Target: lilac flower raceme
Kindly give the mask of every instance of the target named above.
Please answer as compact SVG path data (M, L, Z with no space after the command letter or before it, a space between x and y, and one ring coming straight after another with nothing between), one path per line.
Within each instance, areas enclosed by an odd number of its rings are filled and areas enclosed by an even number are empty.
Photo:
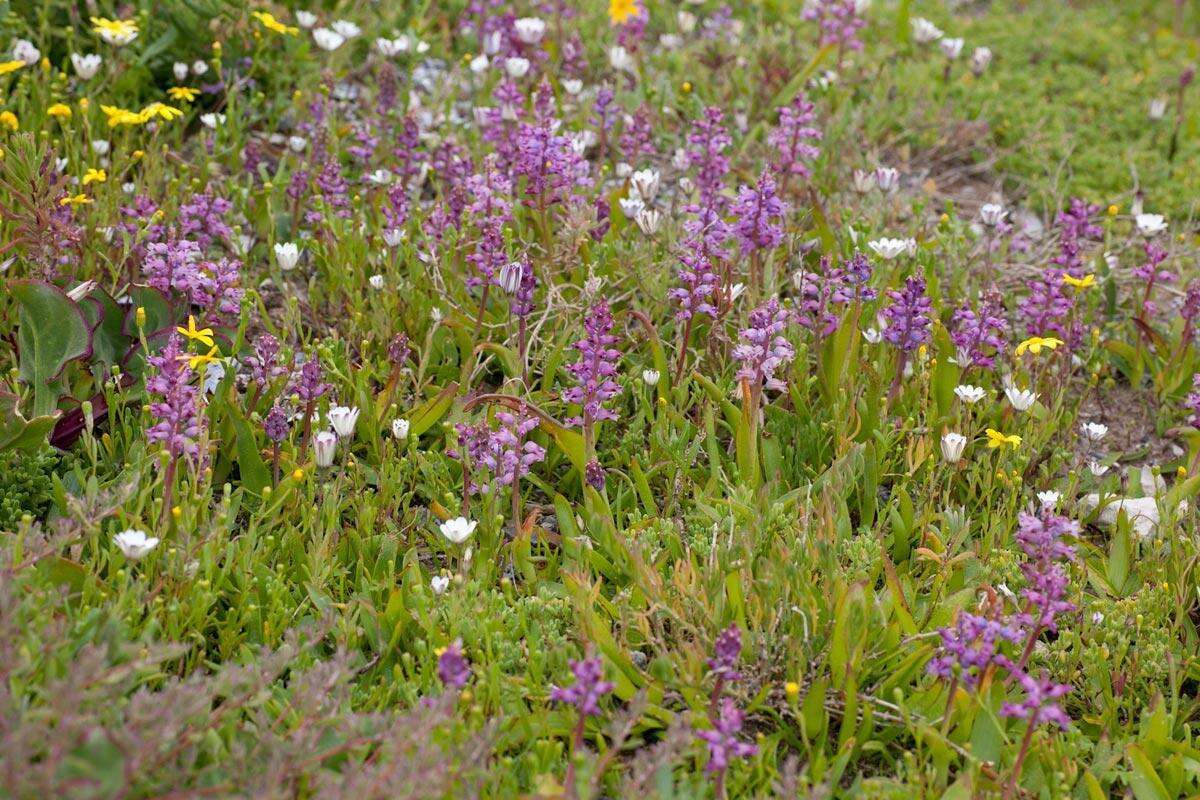
M538 419L530 415L517 415L500 410L495 416L500 425L492 430L486 421L474 426L459 423L457 430L460 444L466 451L470 462L469 471L476 477L481 469L491 475L491 480L479 484L474 477L467 477L467 489L469 494L486 494L501 486L510 486L529 473L531 467L545 458L545 448L525 438L538 426Z
M723 124L724 112L719 108L711 106L705 109L701 118L694 123L687 139L688 144L687 157L689 165L696 170L696 186L700 194L701 206L720 209L723 204L719 196L731 163L724 152L733 142Z
M191 196L180 205L177 222L177 238L195 241L201 251L207 251L215 241L228 242L233 234L233 229L226 223L226 218L233 207L233 203L226 199L206 192Z
M986 293L975 309L966 301L955 311L951 319L950 338L956 349L956 357L959 364L964 370L974 367L993 368L997 355L1006 348L1009 326L997 293Z
M811 125L815 117L812 103L800 92L790 105L779 108L779 125L768 135L768 142L776 151L776 158L773 165L785 187L790 176L807 179L811 173L808 164L819 155L820 151L813 143L822 139L822 132Z
M541 209L553 204L568 201L578 188L590 186L589 164L575 148L570 138L557 132L557 120L536 125L523 123L518 128L516 142L516 161L513 167L515 174L525 179L524 194L530 203Z
M318 359L315 354L300 365L298 369L293 375L293 389L299 400L303 416L303 430L299 460L303 461L306 455L311 432L312 419L317 400L333 387L323 381L323 373Z
M1190 411L1189 422L1194 426L1200 427L1200 373L1195 373L1192 382L1193 391L1189 393L1184 402L1184 407Z
M719 711L712 720L713 728L709 730L700 730L696 732L697 737L707 744L709 758L705 768L708 773L722 776L735 758L747 758L757 753L757 745L739 741L738 736L743 724L744 714L731 697L722 698ZM719 790L718 796L724 794Z
M576 342L574 348L579 352L579 359L566 368L579 384L563 392L563 401L582 406L582 415L572 420L573 424L589 429L593 422L618 419L616 413L605 407L606 402L620 393L620 386L612 379L617 373L617 363L621 354L613 347L618 338L612 334L613 320L607 301L601 298L588 312L584 320L585 337Z
M867 24L859 15L859 4L854 0L808 0L803 13L804 18L818 23L820 35L819 41L822 46L835 45L839 51L860 51L864 44L857 38L858 31Z
M774 375L780 367L789 364L794 356L794 348L783 334L791 319L791 314L781 307L776 298L772 298L750 313L748 326L739 332L739 343L733 350L732 357L741 364L736 378L749 382L753 398L757 398L763 389L786 390L786 384Z
M1018 517L1018 529L1015 535L1016 541L1029 560L1075 560L1076 554L1075 548L1063 539L1076 538L1080 535L1081 529L1078 522L1067 517L1059 515L1043 508L1036 514L1020 513Z
M788 209L787 203L777 196L775 182L770 173L764 170L756 186L742 186L732 209L735 220L732 227L743 255L749 255L777 247L783 240L782 220Z
M901 289L887 292L891 303L883 309L882 315L887 324L882 334L885 340L905 353L911 353L931 339L932 303L925 292L926 288L925 281L918 277L909 277Z
M797 274L794 278L796 291L796 318L802 326L822 337L830 335L838 326L842 317L842 309L854 303L868 302L877 296L877 291L868 285L873 271L867 258L859 252L834 268L830 257L822 257L817 271L806 270Z
M675 316L678 320L687 321L699 313L715 318L717 314L717 310L710 300L716 289L719 279L709 259L686 243L680 256L681 268L677 273L679 285L669 291L668 296L680 304Z
M1025 693L1024 699L1018 703L1003 703L1001 710L1002 716L1029 720L1031 727L1047 723L1056 725L1063 729L1069 727L1070 719L1057 701L1071 692L1071 686L1055 683L1047 677L1035 678L1025 673L1020 673L1016 677Z
M626 116L619 143L620 152L623 159L632 164L654 158L658 153L654 141L653 126L651 112L647 104L642 104L632 115Z
M470 677L471 671L462 649L461 641L456 640L444 648L438 655L437 670L438 678L448 690L460 690L465 686Z
M204 418L200 411L200 389L192 384L194 374L187 362L187 355L180 336L172 331L162 352L147 359L154 372L146 381L146 389L152 400L149 407L151 416L155 423L145 432L149 441L162 443L171 463L182 457L196 461L200 455L198 440L204 427Z
M1032 279L1027 283L1028 293L1018 301L1018 310L1026 332L1030 336L1053 336L1063 339L1070 346L1080 337L1073 327L1068 329L1068 319L1075 307L1075 300L1063 291L1062 272L1056 269L1046 269L1039 278Z
M1141 305L1141 317L1144 321L1157 314L1157 305L1152 298L1156 285L1174 283L1177 277L1174 271L1160 267L1167 257L1167 252L1149 240L1145 244L1145 261L1133 270L1133 275L1144 284L1143 295Z
M571 661L571 668L575 678L574 685L567 687L553 686L550 698L552 702L573 705L578 711L581 718L589 716L598 716L600 712L599 700L614 689L614 684L603 679L603 665L598 657Z
M736 681L741 679L741 674L736 670L742 647L741 631L736 623L730 625L719 634L714 644L714 655L706 662L712 674L722 681Z
M974 687L990 666L1004 663L998 659L1000 646L1003 642L1016 643L1022 639L1021 629L1002 620L962 612L958 615L953 626L939 630L941 641L937 656L929 662L927 669L932 674L947 680L956 680L969 687Z

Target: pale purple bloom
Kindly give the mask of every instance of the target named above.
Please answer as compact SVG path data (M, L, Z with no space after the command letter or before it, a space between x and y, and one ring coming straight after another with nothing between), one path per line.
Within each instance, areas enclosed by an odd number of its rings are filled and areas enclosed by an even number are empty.
M599 700L614 689L614 684L603 679L603 665L599 658L588 658L569 662L576 681L569 687L553 686L550 697L552 702L574 705L582 716L598 716L600 713Z
M613 320L607 301L601 298L589 311L584 321L585 337L574 344L580 358L566 368L579 384L563 392L563 401L582 406L582 416L572 420L573 424L584 425L596 421L617 419L616 413L603 406L606 402L619 394L620 386L612 379L617 373L617 363L621 354L613 348L618 338L612 334Z
M768 142L776 151L775 169L782 175L793 175L807 178L810 174L808 164L819 155L820 151L813 143L823 138L821 131L810 124L815 118L812 103L808 101L804 94L800 92L790 105L779 108L779 125L768 135Z
M774 375L778 369L789 364L794 356L794 348L783 334L791 318L790 312L780 307L777 298L772 298L750 313L748 326L739 332L739 343L733 350L732 357L741 364L736 379L749 381L752 388L758 387L776 390L786 390L786 384Z
M891 304L884 308L882 314L887 325L883 332L884 339L905 353L910 353L931 339L931 323L932 303L925 293L926 286L924 279L914 276L907 279L902 289L889 291L887 296L892 300Z
M749 255L757 251L776 247L782 242L784 233L782 222L788 208L787 203L778 197L774 180L769 172L763 171L756 186L742 186L731 210L734 217L732 228L743 255Z
M968 687L973 687L991 665L1004 662L998 659L999 647L1004 641L1015 643L1022 639L1022 631L1018 628L999 620L963 612L958 615L953 626L940 629L941 643L936 657L929 662L927 669L932 674L945 679L957 677Z
M730 697L722 698L717 718L712 720L713 728L709 730L698 730L695 735L707 744L709 759L705 768L708 773L723 773L734 758L747 758L757 753L758 749L756 745L739 741L738 736L743 724L744 714Z
M439 679L447 689L458 690L465 686L470 677L470 666L466 659L461 646L461 641L456 640L443 649L438 657L437 672Z
M1058 703L1059 699L1070 693L1071 689L1069 685L1053 683L1045 674L1039 679L1024 673L1018 673L1016 677L1025 693L1025 698L1019 703L1003 703L1001 710L1002 716L1029 720L1032 725L1051 723L1065 729L1070 725L1070 719Z
M146 359L155 372L146 379L146 390L151 399L149 407L151 418L156 422L145 432L149 441L161 442L172 460L185 456L195 461L201 455L198 441L204 426L204 418L200 411L199 402L200 390L192 384L194 374L187 364L188 357L181 337L172 331L161 353Z

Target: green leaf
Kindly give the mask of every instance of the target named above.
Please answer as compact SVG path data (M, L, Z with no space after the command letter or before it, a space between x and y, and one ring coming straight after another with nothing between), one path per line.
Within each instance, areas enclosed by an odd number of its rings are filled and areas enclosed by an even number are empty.
M43 446L57 419L57 415L45 415L27 419L22 416L18 407L18 398L14 395L0 392L0 452L12 449L35 450Z
M55 412L62 388L58 379L68 363L87 354L90 349L90 337L85 319L77 304L58 288L48 283L33 281L15 281L10 284L12 293L20 306L18 338L20 377L34 387L33 414L40 417Z
M453 382L444 388L435 396L416 409L410 416L410 436L416 438L428 430L440 420L447 412L451 406L458 390L458 382Z
M230 406L236 433L236 444L237 458L242 485L256 495L273 482L270 470L261 457L253 431L247 421Z
M1131 772L1126 778L1126 782L1132 790L1137 800L1172 800L1172 796L1158 775L1149 759L1141 748L1135 744L1129 744L1126 748L1126 756L1131 768Z

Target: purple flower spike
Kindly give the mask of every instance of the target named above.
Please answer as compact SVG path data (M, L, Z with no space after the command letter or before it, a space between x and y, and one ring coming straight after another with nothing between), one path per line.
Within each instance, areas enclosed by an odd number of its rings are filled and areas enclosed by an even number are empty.
M755 187L742 186L732 210L735 217L733 229L743 255L749 255L760 250L768 250L778 246L782 242L784 234L782 220L788 209L788 204L777 196L775 182L769 173L764 171Z
M1024 673L1020 673L1016 676L1025 692L1025 698L1019 703L1003 703L1000 714L1007 717L1029 720L1032 725L1051 723L1065 729L1070 725L1070 719L1057 701L1071 692L1071 685L1057 684L1044 675L1039 679Z
M705 768L708 773L724 773L734 758L747 758L757 753L758 747L753 744L742 742L737 738L743 725L744 715L731 698L726 697L722 700L717 718L713 721L714 729L697 731L696 736L707 743L709 759Z
M741 629L735 623L730 625L719 634L714 644L714 655L706 662L713 674L726 681L736 681L741 679L741 675L736 669L742 647Z
M462 688L467 682L471 674L470 666L465 657L462 649L460 640L456 640L446 647L438 656L437 673L440 680L447 689L457 690Z
M776 170L782 175L807 178L811 175L808 164L819 155L820 151L813 143L822 139L822 132L811 125L815 117L813 104L807 100L804 94L800 92L791 104L780 108L778 126L769 134L768 143L777 150Z
M198 440L204 425L204 418L199 409L199 388L191 384L194 373L188 366L186 353L179 335L172 332L165 347L158 355L149 357L148 361L156 371L146 382L147 393L154 399L150 404L151 418L157 421L146 433L148 440L162 442L172 461L182 456L195 460L200 454Z
M967 687L973 687L992 664L1002 664L997 648L1004 640L1014 644L1022 638L1022 630L996 619L960 612L953 627L939 629L942 642L936 657L930 661L927 669L932 674L945 679L951 679L957 676Z
M598 657L571 661L571 668L576 681L572 686L564 688L556 686L552 687L551 698L552 702L569 704L575 706L582 716L596 716L600 714L599 700L614 689L614 684L603 679L603 665Z
M617 363L621 354L611 346L617 342L617 337L612 335L613 319L607 301L601 299L590 310L584 321L585 337L575 343L574 347L579 353L579 359L566 368L579 384L563 392L563 401L580 405L583 410L582 416L571 421L576 425L586 425L591 422L617 419L617 414L603 406L606 402L619 394L620 386L612 379L617 373Z
M790 312L780 307L777 299L772 298L751 313L748 327L739 332L740 343L733 349L732 358L742 363L736 378L751 382L752 388L764 388L778 390L786 390L786 384L774 376L777 369L791 362L794 355L794 349L791 344L783 335L791 318Z
M932 303L925 293L926 285L923 279L916 277L909 277L901 290L888 291L888 296L893 302L882 311L887 326L883 333L884 338L891 344L906 353L912 352L930 340Z
M730 161L723 151L733 143L723 124L724 112L718 107L706 107L702 117L693 124L692 132L687 137L688 146L687 155L689 165L697 170L696 184L703 207L721 207L719 195L730 167Z
M989 293L983 297L976 310L966 302L952 315L950 339L956 348L958 363L965 369L976 367L990 368L994 366L996 355L1006 348L1009 325L1003 314L1004 310L996 294Z

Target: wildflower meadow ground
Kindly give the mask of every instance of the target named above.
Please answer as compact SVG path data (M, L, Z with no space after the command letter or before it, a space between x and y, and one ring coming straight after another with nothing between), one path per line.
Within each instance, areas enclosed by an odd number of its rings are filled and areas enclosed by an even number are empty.
M1196 506L1200 483L1200 97L1200 6L1180 0L516 0L241 2L226 0L24 1L0 17L0 778L0 798L946 798L1170 798L1200 796L1200 542Z

